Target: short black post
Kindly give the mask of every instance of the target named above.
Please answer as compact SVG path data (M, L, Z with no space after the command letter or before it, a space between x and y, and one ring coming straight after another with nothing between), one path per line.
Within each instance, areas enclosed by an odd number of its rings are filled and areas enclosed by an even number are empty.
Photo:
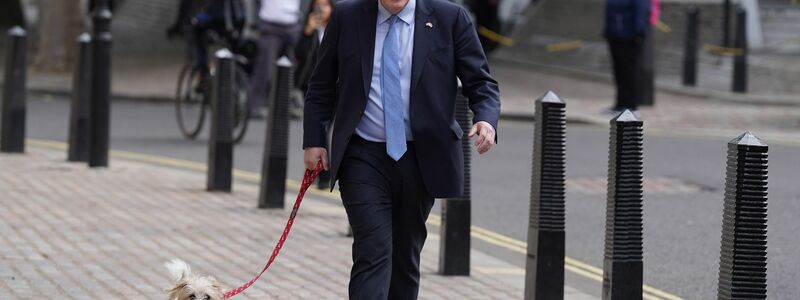
M733 92L746 93L748 84L748 72L747 59L749 46L748 45L746 28L747 28L746 12L744 9L740 8L737 12L736 34L734 46L737 50L734 57L733 71L732 90Z
M111 70L111 47L112 39L110 28L112 14L107 5L107 1L97 1L92 14L93 25L92 48L91 76L90 115L90 129L88 166L93 167L108 167L109 142L110 136L110 102Z
M642 241L643 227L643 122L629 110L625 111L611 121L610 137L608 183L603 282L603 300L634 300L643 298L643 245Z
M525 300L564 299L565 224L565 140L566 130L565 103L554 93L550 91L535 101L535 124L533 141L533 159L530 201L530 215L528 231L525 288Z
M213 88L211 129L208 144L208 148L207 191L219 191L230 192L232 188L233 150L234 140L233 136L234 100L234 80L235 64L233 54L227 49L223 48L216 52L217 66Z
M83 33L77 38L78 48L77 59L74 67L72 87L69 130L68 137L68 161L79 162L87 162L89 155L89 120L90 100L91 78L90 68L91 56L90 48L91 36L87 33Z
M282 57L276 62L277 70L275 89L270 98L268 106L271 110L267 116L266 125L266 134L262 165L262 169L258 208L283 208L286 187L289 131L289 107L293 74L293 63L286 57Z
M441 200L441 213L439 271L440 275L455 276L470 276L470 259L471 239L470 235L471 221L471 151L469 139L466 135L472 125L472 118L467 99L462 93L460 86L457 93L455 109L455 116L459 126L464 134L461 140L464 165L464 189L461 197L449 198Z
M686 20L687 18L684 46L682 81L684 86L697 86L697 57L699 41L699 24L700 12L696 5L690 5L686 12Z
M725 193L724 202L718 288L718 299L767 299L767 252L768 146L749 132L745 133L728 143Z
M26 105L26 53L27 49L26 40L26 31L22 28L17 26L7 31L9 43L4 77L2 107L2 112L0 128L0 152L13 153L24 153L25 143Z

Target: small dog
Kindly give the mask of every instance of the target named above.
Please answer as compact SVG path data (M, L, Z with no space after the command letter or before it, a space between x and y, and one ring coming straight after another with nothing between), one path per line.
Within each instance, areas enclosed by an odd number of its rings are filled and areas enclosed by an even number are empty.
M223 293L219 284L213 277L196 275L192 273L191 269L187 263L179 259L174 259L164 264L169 271L174 285L171 289L167 289L169 300L223 300Z

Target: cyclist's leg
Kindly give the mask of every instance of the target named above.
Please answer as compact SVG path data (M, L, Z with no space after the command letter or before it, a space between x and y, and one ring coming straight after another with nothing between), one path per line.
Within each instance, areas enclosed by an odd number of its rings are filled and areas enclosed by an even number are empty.
M211 20L210 16L204 12L202 12L193 18L192 23L192 32L195 43L194 44L194 67L207 72L208 66L208 38L206 34L210 20Z

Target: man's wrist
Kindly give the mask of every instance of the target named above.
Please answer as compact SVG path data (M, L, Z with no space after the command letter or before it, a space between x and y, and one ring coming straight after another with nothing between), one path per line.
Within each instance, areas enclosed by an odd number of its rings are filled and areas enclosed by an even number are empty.
M487 121L481 120L478 121L474 123L476 124L481 123L483 123L489 126L493 132L496 132L496 130L492 124Z

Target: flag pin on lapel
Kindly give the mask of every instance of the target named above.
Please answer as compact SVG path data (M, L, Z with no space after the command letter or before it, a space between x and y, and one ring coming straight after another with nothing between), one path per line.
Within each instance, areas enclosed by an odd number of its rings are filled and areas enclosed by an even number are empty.
M428 22L424 25L429 28L433 28L433 24L430 22Z

